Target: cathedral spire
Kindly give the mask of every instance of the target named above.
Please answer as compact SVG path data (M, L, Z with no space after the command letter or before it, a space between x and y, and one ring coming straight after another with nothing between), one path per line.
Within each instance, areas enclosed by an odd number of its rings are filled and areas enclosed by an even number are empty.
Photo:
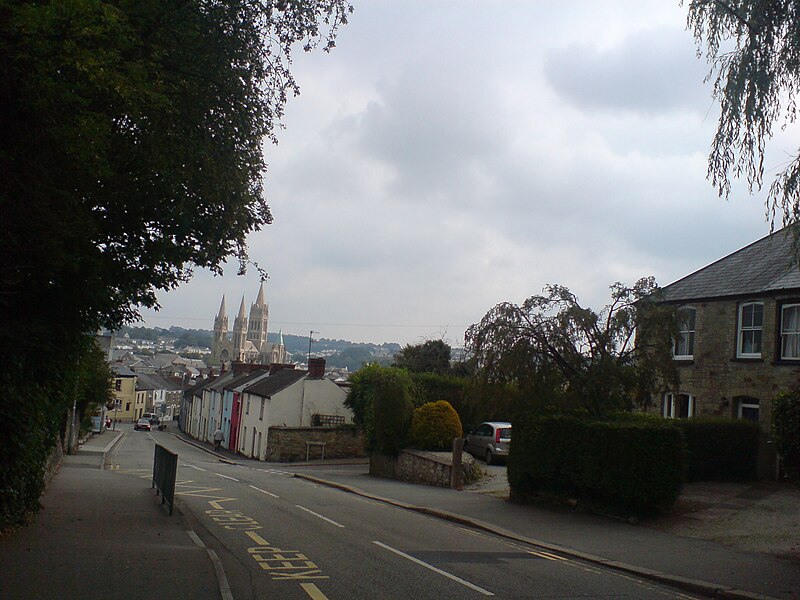
M246 317L245 308L245 300L243 295L241 302L239 312L237 316L237 318L244 318Z
M221 319L226 316L226 312L225 295L223 294L221 303L219 311L217 317L219 319Z
M264 284L265 283L261 282L260 287L255 304L255 305L259 307L263 307L265 303L264 292Z

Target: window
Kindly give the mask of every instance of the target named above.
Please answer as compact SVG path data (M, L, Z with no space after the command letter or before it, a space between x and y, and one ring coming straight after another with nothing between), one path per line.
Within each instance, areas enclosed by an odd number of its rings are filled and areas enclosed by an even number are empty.
M116 379L115 382L115 390L117 391L121 391L122 387L122 380L120 379Z
M737 415L739 419L750 420L757 422L759 421L760 400L756 398L742 396L736 399L737 411Z
M763 303L753 302L741 304L739 310L739 330L738 337L737 356L747 358L761 357L762 330L763 322L763 311L764 307Z
M245 414L248 414L249 416L250 401L250 397L248 396L246 405L246 409Z
M800 359L800 304L784 304L781 309L781 359L796 360Z
M265 399L262 398L261 401L260 407L259 420L263 420L265 403Z
M662 401L662 415L666 418L690 418L694 416L694 398L691 394L669 392L664 394Z
M682 308L677 311L678 333L673 350L674 358L681 359L689 359L693 358L695 331L695 318L696 310L693 308Z
M127 402L126 405L125 412L130 411L131 402Z

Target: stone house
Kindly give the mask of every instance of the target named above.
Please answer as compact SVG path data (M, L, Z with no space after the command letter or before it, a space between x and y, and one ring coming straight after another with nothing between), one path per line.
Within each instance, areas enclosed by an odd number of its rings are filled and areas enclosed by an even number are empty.
M672 352L680 373L680 389L662 391L655 406L664 417L673 418L713 415L755 420L766 434L770 431L771 401L777 393L800 384L800 270L795 256L794 239L791 228L785 228L751 244L663 288L663 301L676 307L679 329Z

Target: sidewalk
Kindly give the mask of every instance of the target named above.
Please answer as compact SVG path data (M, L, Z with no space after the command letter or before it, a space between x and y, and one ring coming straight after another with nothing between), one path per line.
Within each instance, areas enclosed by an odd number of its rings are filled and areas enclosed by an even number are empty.
M403 483L369 476L366 468L321 468L304 470L294 476L408 509L428 514L488 531L510 539L533 544L545 549L661 582L689 591L720 598L800 598L800 562L778 558L767 554L738 551L709 541L694 539L609 519L562 509L514 504L491 493L456 492L451 490Z
M107 430L90 438L75 455L65 456L59 471L40 500L42 508L34 517L31 524L8 533L0 541L0 597L10 600L79 598L83 599L134 598L158 600L169 598L208 600L220 598L220 589L208 551L198 546L188 534L186 525L178 513L169 516L147 481L102 470L105 455L124 434Z

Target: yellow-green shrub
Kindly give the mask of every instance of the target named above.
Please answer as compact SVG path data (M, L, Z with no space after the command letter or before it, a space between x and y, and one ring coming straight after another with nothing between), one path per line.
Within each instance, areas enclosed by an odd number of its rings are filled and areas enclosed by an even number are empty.
M411 438L413 447L424 450L443 450L450 449L454 438L463 437L463 432L461 422L458 414L449 402L441 400L434 402L426 403L415 410L412 423Z

